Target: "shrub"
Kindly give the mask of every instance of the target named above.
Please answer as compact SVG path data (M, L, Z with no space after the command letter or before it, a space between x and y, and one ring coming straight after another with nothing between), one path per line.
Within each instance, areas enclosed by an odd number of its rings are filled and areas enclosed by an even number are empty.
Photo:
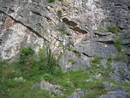
M54 73L57 67L59 67L57 63L57 61L55 57L52 53L50 48L46 48L46 53L43 57L45 60L46 65L47 63L47 67L46 71L52 74ZM44 58L44 56L45 56L45 57Z
M19 60L20 64L24 64L28 62L27 61L34 55L34 51L31 47L28 47L20 49L20 55Z
M23 75L27 78L32 77L36 74L38 75L46 73L53 74L55 74L59 69L60 71L60 68L55 57L51 51L52 50L48 47L43 49L41 47L39 50L38 55L34 55L34 50L32 48L29 47L21 49L20 54L20 67L22 67L22 71Z

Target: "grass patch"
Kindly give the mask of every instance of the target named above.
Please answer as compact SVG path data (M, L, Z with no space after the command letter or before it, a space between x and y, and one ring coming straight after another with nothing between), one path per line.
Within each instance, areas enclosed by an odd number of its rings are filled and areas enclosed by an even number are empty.
M66 72L62 72L58 64L57 65L57 60L48 47L48 49L39 49L38 55L36 55L31 47L27 47L22 49L21 48L19 57L20 58L15 61L9 62L11 61L1 61L0 64L0 98L65 98L72 94L73 92L81 90L85 92L85 94L84 98L96 98L101 95L107 92L105 89L104 91L103 82L108 80L105 79L100 77L95 77L100 74L104 77L108 77L108 74L112 71L111 68L111 58L109 58L107 63L107 67L102 65L101 62L101 58L94 56L92 61L90 62L91 66L85 70L81 70L73 71L69 70ZM32 89L32 85L42 80L43 80L47 81L52 84L60 85L61 86L60 90L64 93L64 96L59 96L51 92L38 89ZM70 59L69 62L73 64L73 60Z
M97 30L94 32L111 32L117 35L118 35L119 31L119 27L117 26L110 26L105 29Z

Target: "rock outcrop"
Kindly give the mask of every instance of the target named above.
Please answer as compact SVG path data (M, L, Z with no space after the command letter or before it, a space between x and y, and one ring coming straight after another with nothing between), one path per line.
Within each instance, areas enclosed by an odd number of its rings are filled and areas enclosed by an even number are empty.
M72 70L84 69L88 67L94 56L98 57L102 60L102 64L106 65L108 60L108 59L112 58L112 66L114 69L113 73L110 74L110 77L119 82L126 83L130 83L130 72L129 74L127 63L130 63L130 51L123 55L127 55L128 59L126 62L122 61L115 61L114 59L118 53L123 52L118 50L115 44L115 39L121 40L121 44L128 49L130 48L130 5L129 0L54 0L54 2L48 2L48 0L0 0L0 59L11 59L17 56L19 49L24 47L29 46L33 47L36 52L37 52L39 48L45 47L49 45L52 51L56 56L60 56L59 60L59 64L63 70L67 69ZM36 87L53 92L53 93L58 94L62 96L62 92L56 88L61 89L57 85L53 85L42 80L39 84L33 85ZM106 94L99 97L100 98L125 98L128 94L124 91L119 89L114 91L109 92ZM119 29L119 35L111 31L102 31L102 29L113 26L117 26ZM84 96L84 92L80 91L79 92L75 92L67 98L80 98Z
M128 23L128 11L127 0L113 0L115 1L107 0L108 1L100 0L68 0L56 1L48 4L48 0L23 0L25 1L17 0L1 0L0 3L0 34L1 32L0 41L1 46L0 49L0 56L2 59L6 59L14 57L18 52L19 48L26 46L30 40L30 43L32 43L32 46L39 47L45 46L45 43L49 43L52 49L53 50L58 52L63 50L62 49L61 44L62 44L68 47L74 44L80 43L81 40L86 36L87 36L88 40L93 39L94 33L91 31L107 27L112 25L116 25L120 27L122 29L127 27ZM100 47L101 46L102 48L102 43L99 42L105 42L104 38L103 38L98 40L99 43L95 43L91 42L93 47L94 43L96 48ZM35 36L34 40L38 40L36 42L32 41L32 37L28 38L29 36ZM100 55L106 55L106 52L104 51L105 52ZM24 39L28 39L28 42L26 41ZM110 51L111 50L106 50L106 51ZM86 46L87 48L87 44L86 42ZM23 32L24 34L20 33ZM112 50L114 53L113 49L113 47ZM110 46L111 47L109 44L108 47ZM67 40L66 38L67 35Z

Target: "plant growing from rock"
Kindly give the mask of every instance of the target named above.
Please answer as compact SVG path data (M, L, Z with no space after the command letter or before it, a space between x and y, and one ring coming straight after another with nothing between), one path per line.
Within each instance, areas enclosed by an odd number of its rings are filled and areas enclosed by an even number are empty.
M115 33L117 35L119 33L119 29L118 26L109 26L108 28L107 26L107 31L110 32Z

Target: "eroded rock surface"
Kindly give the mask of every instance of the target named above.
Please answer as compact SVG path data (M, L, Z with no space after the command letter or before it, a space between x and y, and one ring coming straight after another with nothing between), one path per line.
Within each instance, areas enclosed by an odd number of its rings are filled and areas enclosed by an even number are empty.
M35 50L37 52L39 48L49 45L51 49L57 56L61 55L60 60L59 58L59 63L62 69L71 69L73 70L84 69L91 65L88 64L92 59L93 56L97 56L104 60L103 63L106 62L109 57L115 57L118 51L114 44L114 39L117 35L115 33L103 31L95 32L95 30L99 30L115 25L119 27L119 29L123 31L120 35L123 46L129 49L130 45L130 30L128 30L130 26L130 5L128 0L55 0L55 2L49 3L48 0L0 0L0 59L10 59L14 57L18 54L20 48L28 46L32 46ZM130 74L127 67L126 62L117 62L113 64L114 69L114 73L110 76L117 81L125 83L130 83ZM35 85L42 89L48 90L54 93L62 96L62 92L56 89L58 85L53 85L45 81L41 81L41 82ZM105 95L103 95L99 98L125 98L127 95L127 93L123 91L119 91L115 90L116 91L109 92ZM84 92L80 91L72 94L67 98L80 98L84 96ZM130 52L127 53L129 64L130 58ZM128 29L125 32L124 29Z
M80 42L85 36L86 34L89 39L93 38L93 34L92 30L108 27L106 26L117 25L121 28L125 28L127 27L128 17L128 5L126 5L126 1L118 0L110 1L112 0L103 1L105 0L67 0L57 1L53 3L48 3L48 1L46 0L23 0L25 1L17 0L1 0L0 3L0 33L6 35L8 35L8 33L13 32L11 35L14 38L10 38L12 44L10 50L10 51L15 49L17 52L20 47L21 43L17 44L17 48L16 50L15 45L16 39L15 41L13 34L15 33L17 36L20 32L14 27L19 27L17 26L21 25L21 29L26 35L27 36L29 31L30 32L34 33L36 37L37 35L37 40L43 40L44 42L47 41L51 47L52 50L57 51L57 52L62 51L61 44L66 44L66 40L63 39L65 39L63 35L67 34L74 45ZM1 58L10 58L16 55L17 53L18 52L14 53L4 51L4 50L8 50L9 47L7 44L6 39L9 40L9 38L1 38L0 41L1 44L4 44L4 46L5 47L1 46ZM101 38L97 40L100 41L106 41L105 39L108 41L111 41L111 39L104 38ZM42 43L37 43L37 46L41 46L44 44ZM19 40L21 41L24 40L21 35ZM13 27L12 31L5 32ZM23 27L27 29L23 31L22 29ZM22 48L25 44L21 46ZM67 44L69 47L70 45Z

